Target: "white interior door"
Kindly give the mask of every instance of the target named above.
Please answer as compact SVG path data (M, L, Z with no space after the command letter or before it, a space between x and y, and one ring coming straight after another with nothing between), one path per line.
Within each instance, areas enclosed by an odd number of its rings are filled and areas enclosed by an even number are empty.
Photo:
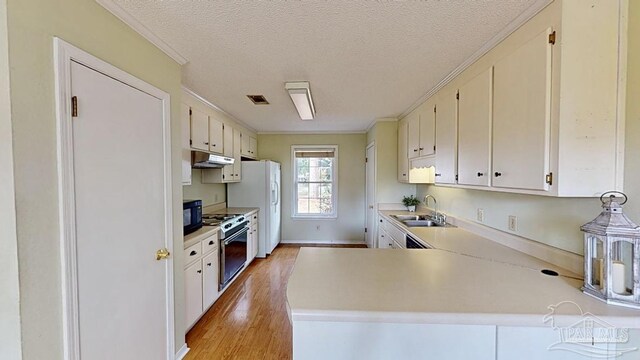
M169 164L166 149L164 111L162 100L78 63L71 62L71 95L77 97L78 108L77 117L72 118L73 146L73 178L75 202L75 224L77 271L77 308L80 357L86 359L166 359L168 355L168 343L173 336L171 264L171 259L156 261L156 251L170 246L172 236L167 213L167 190L171 180L167 178Z
M375 190L375 151L376 147L373 145L366 148L366 203L367 207L366 212L366 225L367 231L365 235L367 245L370 249L376 247L375 240Z

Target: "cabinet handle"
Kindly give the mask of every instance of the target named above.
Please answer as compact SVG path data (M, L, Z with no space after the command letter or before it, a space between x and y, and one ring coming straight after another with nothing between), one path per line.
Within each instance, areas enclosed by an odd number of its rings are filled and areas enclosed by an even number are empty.
M202 273L202 270L197 270L198 275L199 274Z
M253 219L257 219L257 216L254 215Z
M498 172L495 172L494 175L495 177L499 177L502 176L502 173Z
M214 241L212 239L209 243L209 245L214 245Z
M384 220L380 219L379 222L382 223L383 221Z
M215 145L217 144L212 144L213 147L217 146Z
M197 253L195 250L190 252L190 256L194 256L198 254Z
M438 173L436 173L435 176L438 177L442 176L442 174Z
M479 173L478 171L477 176L480 177L484 176L484 173L480 172Z
M406 176L406 173L403 173L402 175L403 177Z
M414 152L417 152L419 150L417 149L413 149Z
M425 149L422 147L420 147L419 150L421 150L421 151Z
M209 142L204 142L205 145L209 145Z
M384 238L384 235L381 235L382 238Z
M207 266L212 266L212 263L207 263Z

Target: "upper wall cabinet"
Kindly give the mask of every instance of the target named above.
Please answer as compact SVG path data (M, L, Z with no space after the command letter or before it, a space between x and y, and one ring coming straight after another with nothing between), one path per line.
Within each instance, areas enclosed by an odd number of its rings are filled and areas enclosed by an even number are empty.
M459 75L436 94L436 184L485 190L565 197L594 197L611 190L623 191L624 147L626 48L627 38L626 29L627 7L625 1L587 0L555 0Z
M213 117L209 117L209 151L215 153L221 154L224 150L223 135L223 122Z
M408 146L407 151L409 159L416 158L420 156L420 119L418 111L414 111L408 115L406 121L408 129L407 142Z
M492 68L489 68L459 88L458 113L458 184L489 186L491 177L491 127L492 105Z
M436 104L436 161L435 182L442 184L456 184L457 167L457 92L446 92L438 96Z
M248 135L244 133L241 133L241 156L253 159L257 159L257 140L255 137Z
M406 120L408 128L408 146L407 151L410 159L414 159L419 157L433 155L435 152L435 104L431 101L427 101L407 116Z
M398 151L397 153L398 159L397 163L398 167L397 171L398 181L405 183L409 182L409 168L408 151L407 153L408 145L408 126L406 118L399 121L398 126Z
M493 186L500 187L539 190L548 190L547 176L549 172L549 155L551 103L551 62L553 45L548 40L553 31L549 28L543 31L495 64L494 84L493 149Z
M195 109L190 109L191 123L190 122L191 145L192 148L205 151L209 151L209 116L202 112Z

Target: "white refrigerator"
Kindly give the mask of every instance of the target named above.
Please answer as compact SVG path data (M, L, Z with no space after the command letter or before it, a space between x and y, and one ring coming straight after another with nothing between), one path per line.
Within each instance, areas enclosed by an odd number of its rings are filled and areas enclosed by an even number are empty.
M265 160L261 161L242 161L242 179L240 183L232 183L227 185L227 207L259 207L258 238L258 252L257 256L262 258L271 253L281 240L281 168L279 163Z

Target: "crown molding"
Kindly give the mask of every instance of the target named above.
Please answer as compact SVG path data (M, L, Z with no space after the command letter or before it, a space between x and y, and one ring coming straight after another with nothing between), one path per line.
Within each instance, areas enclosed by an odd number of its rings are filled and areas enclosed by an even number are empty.
M317 131L276 131L272 132L266 131L260 131L256 133L259 135L352 135L357 134L359 135L366 134L366 131L363 130L359 131L343 131L337 130L323 131L319 130Z
M398 119L402 119L414 110L448 84L470 66L496 46L541 11L547 6L555 0L536 0L533 4L511 22L462 63L446 76L428 92L416 101L406 110L398 116Z
M139 21L112 0L94 0L100 5L130 27L140 35L150 42L179 64L184 65L189 61L181 55L174 49L156 35Z
M382 122L397 122L398 120L398 118L392 117L385 117L383 118L378 118L373 120L368 126L365 131L365 133L368 133L377 123Z

